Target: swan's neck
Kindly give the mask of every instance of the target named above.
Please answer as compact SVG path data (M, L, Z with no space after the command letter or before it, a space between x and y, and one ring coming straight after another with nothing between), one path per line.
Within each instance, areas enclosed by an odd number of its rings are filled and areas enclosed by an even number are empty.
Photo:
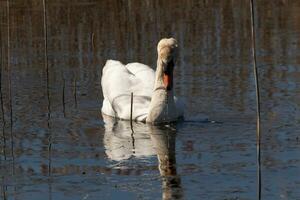
M156 75L154 89L150 104L148 115L146 121L149 122L154 123L175 121L177 119L177 115L176 108L174 101L174 96L173 89L169 90L166 90L164 85L163 78L163 68L164 63L159 59L158 58L157 65Z
M163 68L165 64L159 59L157 60L157 64L156 75L155 80L154 93L157 90L166 88L164 87L163 78Z

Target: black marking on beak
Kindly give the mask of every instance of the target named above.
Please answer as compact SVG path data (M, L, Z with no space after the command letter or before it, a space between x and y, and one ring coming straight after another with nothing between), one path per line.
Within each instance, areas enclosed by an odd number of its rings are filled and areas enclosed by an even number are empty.
M174 62L172 58L167 64L167 66L166 64L163 68L163 73L167 75L171 75L173 71L175 63L174 65Z

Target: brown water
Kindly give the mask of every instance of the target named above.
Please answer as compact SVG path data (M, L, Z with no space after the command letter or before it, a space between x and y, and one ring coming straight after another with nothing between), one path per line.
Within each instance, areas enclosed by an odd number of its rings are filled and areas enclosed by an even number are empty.
M47 51L45 51L45 40L43 2L34 0L22 1L9 1L9 19L7 2L2 0L0 4L1 76L2 107L1 112L1 148L0 179L2 199L176 199L256 199L257 185L255 103L255 91L251 57L250 16L248 1L171 1L141 0L63 1L53 0L46 3ZM256 28L259 77L262 99L262 199L300 199L300 102L300 2L296 0L281 0L271 1L263 0L256 5ZM109 119L104 122L100 112L102 97L100 81L102 67L107 59L116 59L125 63L136 61L155 67L156 59L156 45L160 38L174 36L179 42L179 57L175 72L175 88L177 96L186 98L186 121L169 127L152 127L142 124L134 124L134 135L131 134L130 125L125 122L112 123Z

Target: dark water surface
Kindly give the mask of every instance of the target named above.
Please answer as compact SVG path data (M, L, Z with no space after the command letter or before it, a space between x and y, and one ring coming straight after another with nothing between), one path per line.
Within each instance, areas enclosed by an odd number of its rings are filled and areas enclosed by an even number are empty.
M45 40L43 2L34 0L10 0L8 10L7 1L1 0L0 5L1 77L1 148L0 181L2 199L129 199L257 199L255 92L251 55L250 22L249 1L204 1L139 0L65 1L56 0L46 1L47 52L45 49ZM259 76L262 100L262 199L300 199L300 10L300 2L296 0L261 0L256 5L256 29ZM125 63L136 61L155 67L156 59L156 45L160 38L172 36L178 40L180 52L175 72L175 88L177 96L186 98L186 121L167 127L156 127L134 123L135 134L131 135L130 124L103 119L100 112L102 97L100 81L102 67L108 58L116 59ZM202 122L207 118L220 123Z

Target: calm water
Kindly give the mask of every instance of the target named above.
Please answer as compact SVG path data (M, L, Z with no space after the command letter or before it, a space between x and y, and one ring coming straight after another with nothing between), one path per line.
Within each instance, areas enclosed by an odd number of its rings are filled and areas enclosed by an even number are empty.
M251 56L250 15L247 1L173 1L139 0L103 1L85 0L67 1L55 0L47 2L47 50L45 53L44 15L42 1L33 0L23 1L9 1L9 15L6 1L0 1L1 87L1 145L0 182L2 199L64 199L234 199L257 199L255 96ZM300 2L296 0L262 0L256 6L256 29L259 76L262 98L262 199L300 199L300 11ZM156 45L160 38L174 36L179 42L179 57L175 72L175 93L186 100L186 121L166 127L157 127L136 123L133 136L128 123L103 119L100 112L102 97L100 81L103 63L110 58L119 60L125 63L135 61L142 62L155 68L156 58Z

